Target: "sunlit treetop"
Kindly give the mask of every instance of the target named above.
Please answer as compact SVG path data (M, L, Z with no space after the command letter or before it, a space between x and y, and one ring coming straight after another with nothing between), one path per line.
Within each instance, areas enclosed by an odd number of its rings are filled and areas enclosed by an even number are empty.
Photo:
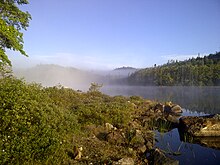
M26 30L29 25L29 22L31 18L31 15L27 12L21 11L18 6L21 5L28 4L28 0L0 0L0 65L4 64L5 65L10 65L11 67L11 62L6 54L6 49L15 50L13 51L18 51L23 55L27 56L26 52L23 49L23 34L20 30Z

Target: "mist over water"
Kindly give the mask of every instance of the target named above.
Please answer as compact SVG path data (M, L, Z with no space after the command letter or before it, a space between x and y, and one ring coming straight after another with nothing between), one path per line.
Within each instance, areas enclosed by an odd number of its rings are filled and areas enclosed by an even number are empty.
M210 114L215 113L220 113L220 86L209 87L199 87L191 86L187 87L181 86L131 86L120 84L122 85L113 85L114 80L127 77L132 71L120 69L121 70L103 71L89 71L81 70L71 67L64 67L57 65L47 65L38 65L34 67L26 69L14 69L14 75L19 78L24 78L28 82L34 82L42 84L44 86L54 86L59 85L77 90L87 91L89 88L91 83L95 82L103 85L100 92L113 96L117 95L130 96L134 95L141 96L147 99L154 100L161 102L171 101L175 103L188 110L193 111L202 112Z
M217 86L213 87L198 87L168 86L170 87L164 86L105 86L102 88L102 92L113 96L116 95L123 95L127 96L136 95L141 96L147 99L154 100L162 102L171 101L174 103L178 104L182 107L188 110L193 111L208 113L220 113L220 87Z
M13 68L13 73L16 77L20 78L24 78L27 82L34 82L39 83L44 86L46 87L51 86L61 85L65 87L75 89L73 90L78 90L87 91L89 88L91 83L97 83L101 84L108 85L116 80L123 78L125 78L136 70L131 68L127 69L103 70L85 70L79 69L72 67L64 67L59 65L49 64L41 64L33 67L27 68Z

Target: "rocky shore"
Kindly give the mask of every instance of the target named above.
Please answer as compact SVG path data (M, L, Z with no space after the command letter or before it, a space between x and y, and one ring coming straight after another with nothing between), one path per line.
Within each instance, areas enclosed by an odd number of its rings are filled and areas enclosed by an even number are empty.
M122 154L122 156L119 160L110 158L105 164L122 165L147 164L161 164L166 165L170 164L175 165L179 164L179 162L170 157L163 151L158 148L155 148L155 135L154 130L157 130L161 132L165 132L169 131L174 128L178 128L180 133L181 141L186 141L187 140L182 138L186 133L188 137L189 136L194 137L194 143L199 143L208 147L218 148L220 145L214 145L220 141L216 140L216 141L211 140L211 145L209 140L203 138L198 141L198 136L220 136L220 128L219 115L213 115L198 117L191 117L181 116L182 108L178 105L173 104L170 102L164 104L148 101L146 101L141 104L129 103L136 109L133 114L133 117L126 128L119 128L115 126L110 123L106 123L102 126L90 126L84 128L90 133L88 138L84 139L82 143L84 150L82 151L78 149L78 153L73 158L73 162L89 162L89 160L94 159L90 156L97 156L99 155L89 155L89 151L84 147L87 145L91 145L91 143L98 148L104 145L110 144L111 146L115 146L116 150L121 148L125 149L126 154ZM89 163L93 165L92 161ZM86 144L83 144L86 140Z
M1 123L0 160L0 164L62 164L66 165L75 164L107 164L137 165L146 164L178 164L179 162L169 157L171 155L175 156L182 153L172 152L168 153L156 147L156 135L157 131L165 133L177 127L180 135L180 140L199 144L215 148L219 148L219 142L217 138L219 135L219 115L212 115L201 117L181 117L182 108L170 102L162 103L145 99L138 96L125 97L123 96L116 96L112 97L104 94L96 90L85 92L76 91L60 86L51 87L45 88L37 84L27 84L21 80L13 78L0 79L1 95ZM215 139L211 138L213 135Z

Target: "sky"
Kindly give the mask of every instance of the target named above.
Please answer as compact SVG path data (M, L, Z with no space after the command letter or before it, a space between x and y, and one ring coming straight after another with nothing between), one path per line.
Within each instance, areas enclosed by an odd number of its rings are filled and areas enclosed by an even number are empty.
M112 69L124 66L129 66L139 68L144 68L166 63L170 59L182 60L198 56L198 52L202 55L213 53L220 50L220 0L29 0L30 4L21 7L22 11L27 11L32 15L32 19L28 28L24 33L24 48L29 57L24 57L16 52L8 51L9 57L15 67L29 67L38 64L55 64L83 69Z

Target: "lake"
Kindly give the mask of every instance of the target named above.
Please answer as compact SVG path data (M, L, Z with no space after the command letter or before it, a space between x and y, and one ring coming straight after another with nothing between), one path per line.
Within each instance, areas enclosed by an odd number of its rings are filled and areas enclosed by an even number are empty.
M182 107L184 111L182 115L185 116L199 116L203 115L210 114L220 113L220 87L173 87L137 86L104 86L101 91L106 94L113 96L117 95L130 96L134 95L141 96L147 99L154 100L161 102L171 101L174 103L178 104ZM198 164L203 165L211 164L215 165L220 164L220 148L216 148L216 144L220 144L220 138L202 138L194 140L193 141L181 139L177 128L165 133L161 133L155 130L156 136L156 143L155 147L158 147L163 150L169 152L180 152L181 154L177 156L169 155L176 160L178 160L180 165L196 165Z
M141 96L147 99L154 100L162 102L168 101L172 101L174 103L178 104L182 107L193 112L203 112L208 114L213 113L220 113L220 86L216 87L168 87L160 86L162 87L150 86L104 86L101 89L102 92L112 96L117 95L130 96L134 95Z

